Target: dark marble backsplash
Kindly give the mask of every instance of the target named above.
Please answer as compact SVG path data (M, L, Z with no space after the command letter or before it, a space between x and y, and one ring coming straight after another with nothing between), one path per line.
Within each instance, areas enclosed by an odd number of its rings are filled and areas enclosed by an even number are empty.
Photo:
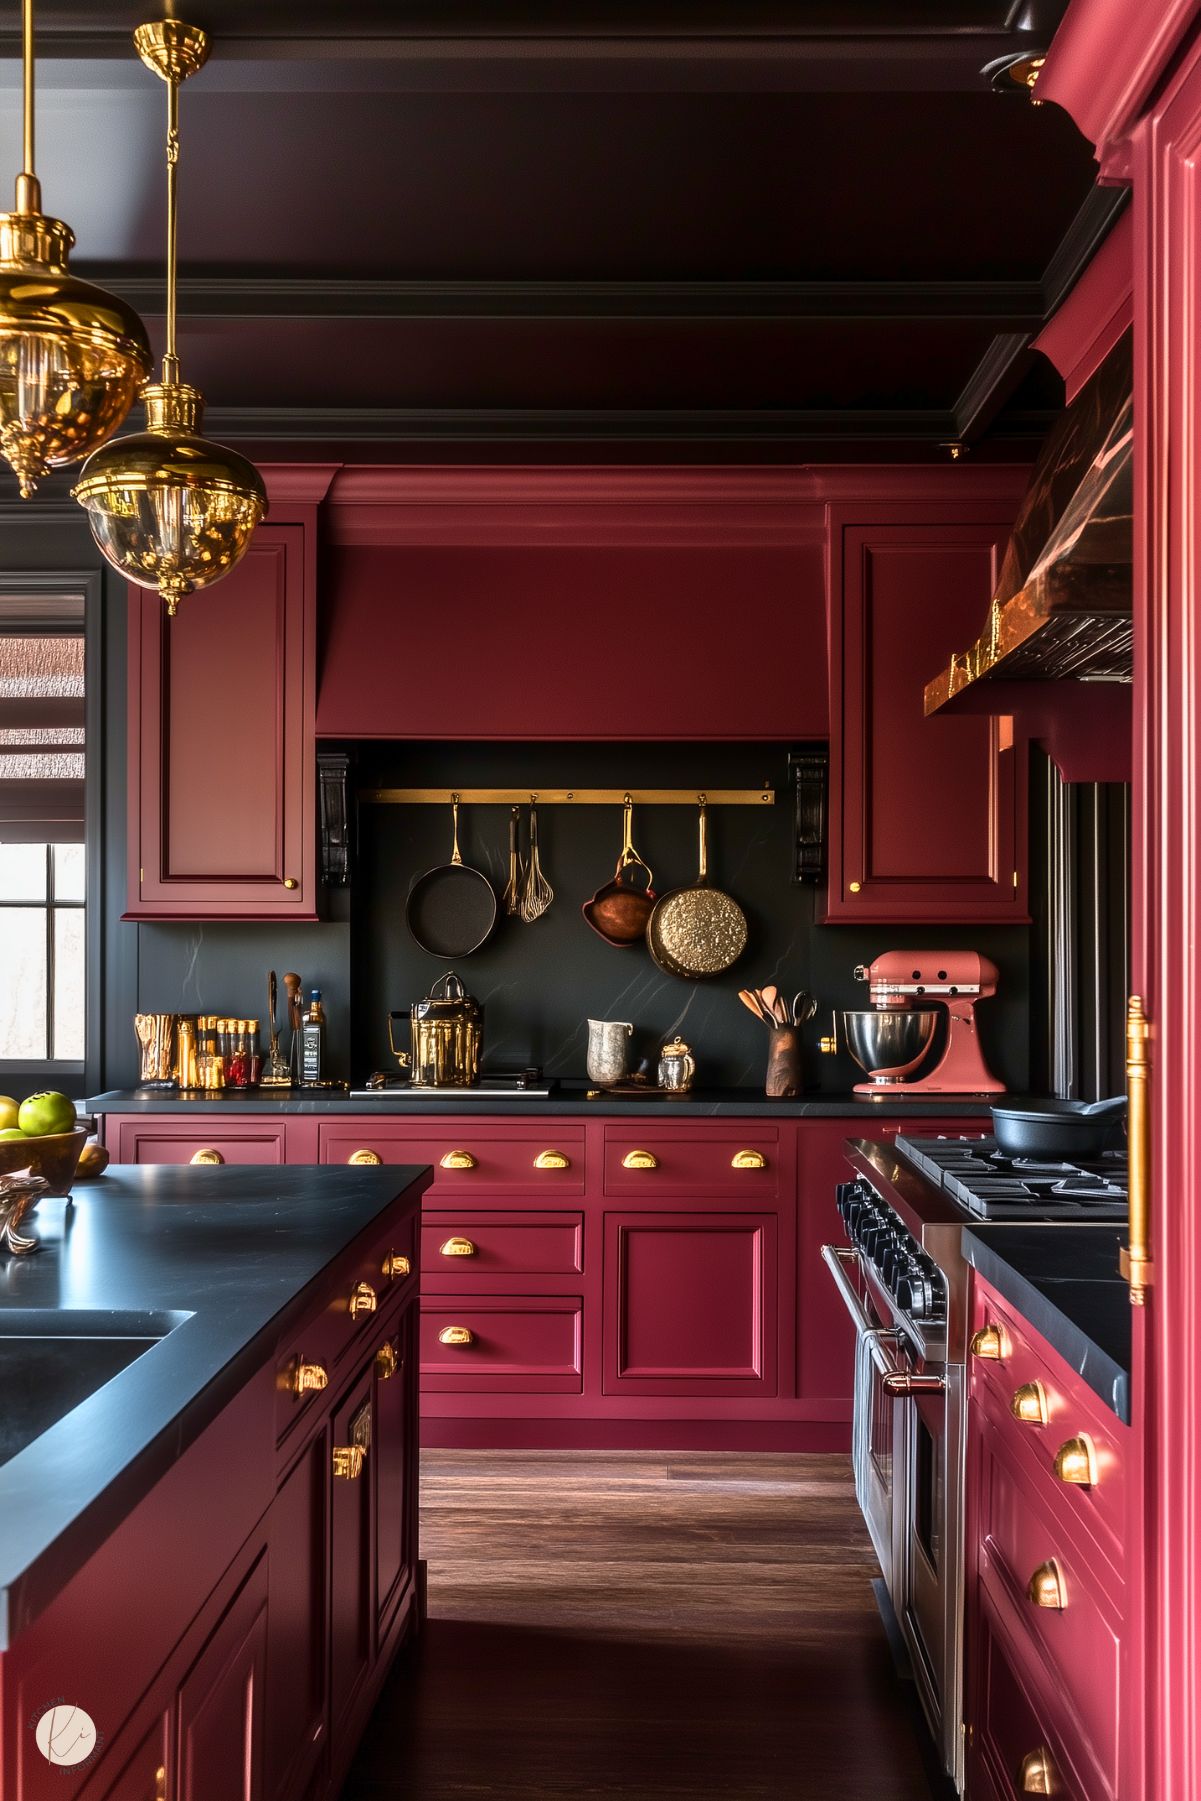
M802 987L817 995L822 1010L807 1032L810 1083L826 1093L846 1090L859 1075L851 1059L819 1056L816 1039L829 1028L830 1008L866 1004L866 989L852 979L854 966L889 948L974 948L990 956L1001 968L1001 993L980 1009L981 1039L999 1076L1017 1090L1029 1081L1029 934L1024 928L817 927L817 889L791 882L793 819L786 746L708 745L380 745L359 748L358 785L555 788L570 787L776 787L774 807L710 809L710 875L745 908L750 930L749 950L726 977L693 984L662 974L642 947L614 949L585 924L579 907L612 873L621 842L621 808L544 808L539 817L542 858L556 897L546 916L529 926L502 916L488 944L456 965L468 988L486 1007L486 1061L499 1067L539 1063L553 1076L583 1076L588 1016L633 1021L635 1055L654 1059L664 1040L679 1031L694 1048L705 1084L758 1087L763 1080L767 1033L737 1000L738 988L775 982L790 995ZM335 919L317 926L158 925L141 928L138 1001L142 1008L265 1012L265 971L293 969L326 993L331 1067L359 1081L373 1068L388 1067L387 1014L426 993L445 965L416 946L403 922L407 891L422 870L450 859L450 808L366 806L361 809L358 864L353 889L329 898ZM696 872L697 814L690 808L662 807L635 811L634 841L653 868L658 893L693 880ZM465 807L460 825L463 858L486 871L500 894L507 878L508 810Z

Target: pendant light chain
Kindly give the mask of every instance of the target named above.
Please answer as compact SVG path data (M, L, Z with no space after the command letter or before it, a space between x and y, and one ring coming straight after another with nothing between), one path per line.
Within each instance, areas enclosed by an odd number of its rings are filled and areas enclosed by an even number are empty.
M167 79L168 98L166 151L167 171L167 225L166 346L163 362L163 382L174 385L179 379L177 347L177 238L178 216L178 170L180 147L178 123L179 103L179 81L173 72Z

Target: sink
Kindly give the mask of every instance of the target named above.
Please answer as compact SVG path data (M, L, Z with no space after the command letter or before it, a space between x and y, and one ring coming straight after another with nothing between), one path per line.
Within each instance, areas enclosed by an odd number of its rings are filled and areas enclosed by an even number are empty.
M188 1313L175 1311L0 1309L0 1462L2 1466L192 1316Z

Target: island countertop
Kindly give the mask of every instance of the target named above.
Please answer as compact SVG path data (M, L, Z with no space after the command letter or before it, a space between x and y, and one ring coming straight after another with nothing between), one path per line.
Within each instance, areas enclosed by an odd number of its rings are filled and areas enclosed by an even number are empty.
M11 1329L24 1309L57 1311L65 1325L76 1310L167 1314L173 1329L0 1467L0 1649L6 1649L18 1624L42 1609L233 1396L302 1315L323 1274L402 1194L414 1209L431 1178L426 1168L113 1166L99 1184L79 1187L71 1201L44 1200L26 1226L44 1248L24 1258L0 1255L0 1330ZM20 1383L20 1352L11 1347L5 1381Z

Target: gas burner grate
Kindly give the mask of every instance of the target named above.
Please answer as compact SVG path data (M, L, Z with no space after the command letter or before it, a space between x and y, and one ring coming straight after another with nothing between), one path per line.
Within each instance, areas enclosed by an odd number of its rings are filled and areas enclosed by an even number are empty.
M1081 1165L1049 1159L1013 1157L1001 1152L992 1138L924 1137L901 1135L896 1140L897 1149L966 1211L978 1217L997 1219L1124 1219L1127 1208L1126 1162L1121 1153L1111 1153Z

